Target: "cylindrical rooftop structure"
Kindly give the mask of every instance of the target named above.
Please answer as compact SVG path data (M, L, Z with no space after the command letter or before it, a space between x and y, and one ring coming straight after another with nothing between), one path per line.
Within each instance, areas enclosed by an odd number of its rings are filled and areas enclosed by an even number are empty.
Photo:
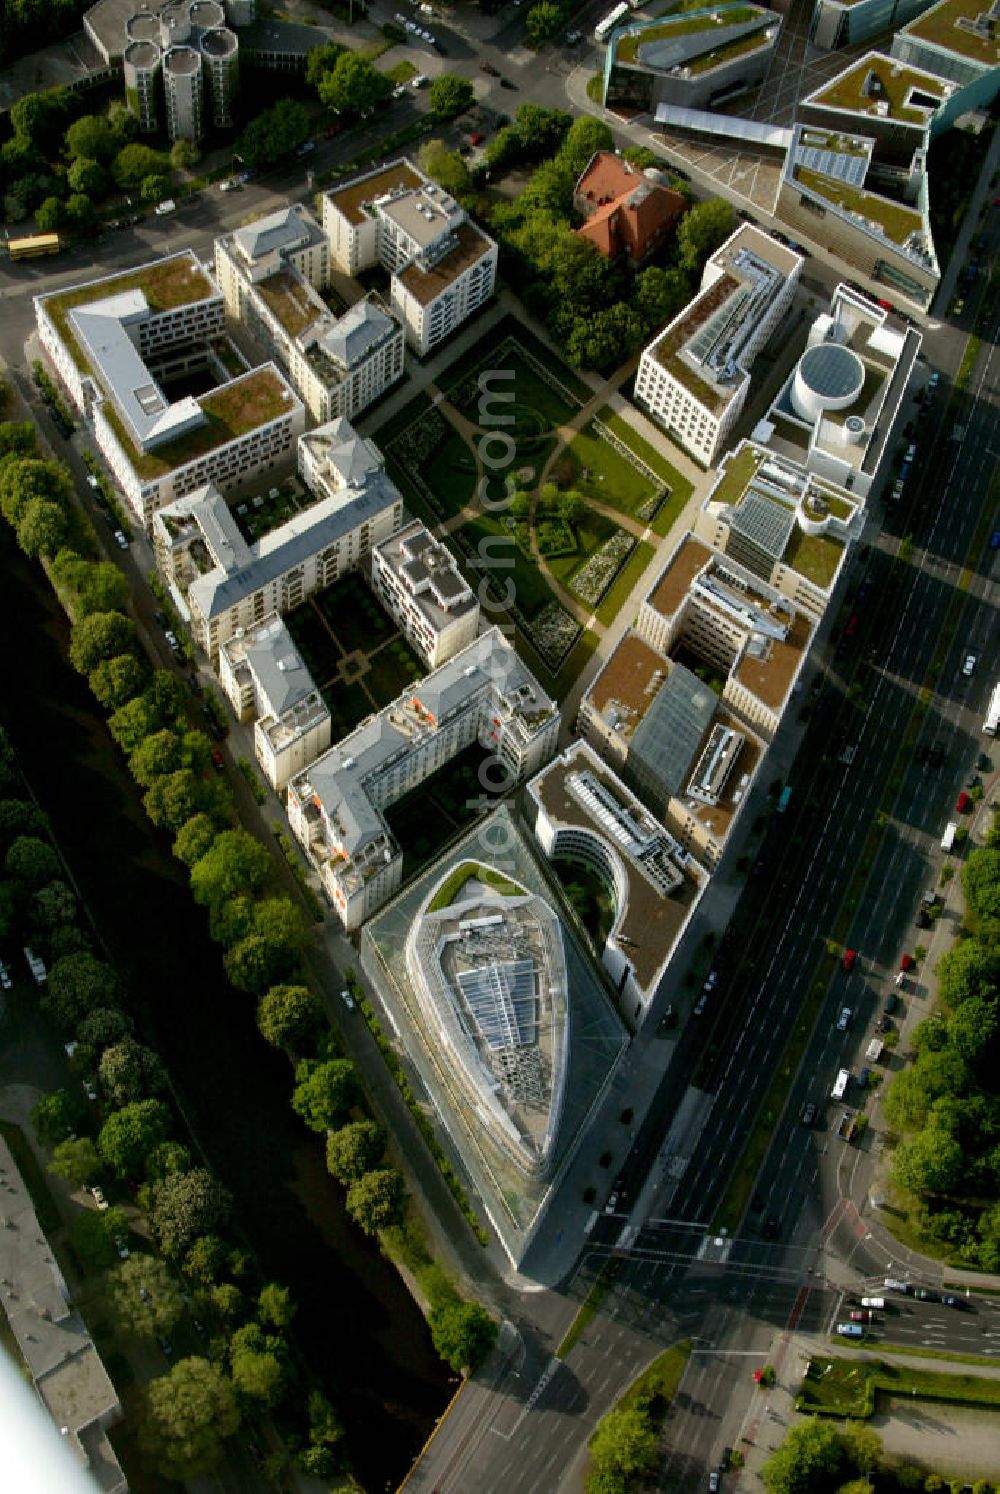
M217 127L227 127L233 124L233 104L237 94L239 81L238 62L238 38L231 29L219 27L202 34L200 44L206 67L213 123Z
M157 94L157 82L161 65L161 51L154 40L131 40L125 47L123 54L123 76L128 107L138 120L140 129L144 133L154 133L158 127Z
M226 17L224 7L216 0L194 0L190 7L189 16L191 26L206 31L226 24Z
M188 41L191 35L190 6L187 0L175 0L175 3L168 4L160 13L160 27L161 45L166 48L182 44Z
M203 133L203 79L201 54L192 47L176 46L165 52L163 60L163 78L167 109L168 130L172 140L184 139L198 141Z
M158 43L160 38L160 23L158 17L145 12L141 12L129 18L126 23L126 35L130 41L140 41Z
M843 410L855 402L864 387L865 371L861 358L847 346L832 342L824 342L808 348L799 361L792 386L792 403L798 414L807 420L816 420L826 412Z

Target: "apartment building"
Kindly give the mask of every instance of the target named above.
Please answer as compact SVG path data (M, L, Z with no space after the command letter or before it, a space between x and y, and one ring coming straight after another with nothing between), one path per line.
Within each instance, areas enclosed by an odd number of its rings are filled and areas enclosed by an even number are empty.
M278 465L305 424L304 406L273 363L231 377L211 349L225 331L222 293L190 249L119 274L36 297L34 305L40 341L77 410L93 427L96 441L138 520L147 526L157 508L212 481L223 490L237 489ZM223 380L204 395L169 400L159 381L178 367L188 373L201 366Z
M642 352L636 380L635 399L676 441L706 468L714 464L745 404L754 359L778 327L791 304L803 262L802 257L750 224L744 224L705 262L700 292Z
M376 714L289 783L287 805L290 827L316 867L325 889L347 930L357 929L402 885L403 857L383 811L476 741L489 753L504 781L512 786L535 773L554 752L559 725L558 708L537 683L498 628L492 628Z
M453 556L442 542L434 538L423 523L416 519L372 550L370 585L383 606L394 619L427 668L434 669L472 642L478 633L480 603L462 575Z
M745 802L765 750L762 738L685 665L675 662L634 631L628 631L582 699L577 727L585 741L633 790L684 849L711 871L720 859L735 820Z
M374 294L362 299L339 317L333 314L315 287L326 285L329 277L329 246L317 222L302 208L284 210L216 240L215 263L228 314L245 325L282 368L315 420L325 422L337 417L353 420L403 374L404 331Z
M614 985L621 1013L631 1028L640 1025L662 982L709 878L705 869L651 813L585 742L576 741L526 784L526 814L537 841L549 859L582 864L595 875L612 899L613 920L600 955Z
M799 677L814 636L815 621L730 554L718 555L690 533L681 539L640 607L635 624L635 633L661 654L692 659L711 673L722 701L767 742L773 740Z
M841 283L836 289L829 309L816 317L808 334L806 350L751 435L755 443L840 487L856 499L865 499L880 476L887 451L891 450L897 421L922 340L913 326L898 331L889 324L888 311Z
M986 109L992 105L1000 89L1000 49L998 45L1000 14L996 0L990 5L984 0L940 0L937 4L925 8L893 37L890 54L904 64L929 71L960 86L963 109Z
M219 647L219 680L239 719L254 720L255 755L268 784L280 794L290 777L301 771L329 748L331 737L331 716L282 619L274 613L255 626L240 630Z
M492 296L495 286L498 256L497 244L471 222L458 203L404 158L324 193L322 218L335 268L352 276L379 263L390 275L390 304L404 326L409 345L422 357L449 335Z
M627 18L609 37L604 66L604 104L624 106L652 115L659 106L697 108L722 107L727 100L760 85L767 75L780 34L781 17L775 10L734 1L643 21Z
M328 460L316 502L252 544L246 540L222 495L211 484L157 512L152 529L158 564L199 648L214 661L222 645L239 632L259 625L272 613L284 614L359 565L373 547L400 527L403 508L401 496L379 465L370 464L352 481L343 481L343 472Z
M693 532L713 550L734 560L814 620L819 620L830 600L851 543L859 537L864 521L864 499L805 469L796 462L746 440L722 458L717 478L696 515Z

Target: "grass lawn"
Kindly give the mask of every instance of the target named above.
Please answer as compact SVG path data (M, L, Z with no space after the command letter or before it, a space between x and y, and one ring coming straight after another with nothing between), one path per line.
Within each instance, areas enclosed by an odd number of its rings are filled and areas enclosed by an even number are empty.
M460 512L473 498L476 486L477 470L475 455L465 440L440 411L431 411L425 399L423 408L415 409L416 400L405 408L414 411L413 419L399 427L399 416L375 434L375 442L385 454L389 474L403 492L409 507L432 526ZM414 425L413 440L419 443L422 430L438 430L438 438L427 451L416 457L410 456L405 431ZM437 501L438 511L433 508L419 485L412 480L411 471L417 469Z
M864 1420L874 1413L877 1394L968 1405L1000 1406L1000 1382L977 1375L928 1369L873 1360L861 1361L818 1356L811 1360L796 1403L797 1410Z
M592 396L593 390L515 316L509 314L490 330L489 339L492 347L499 348L506 339L512 338L551 372L556 379L582 404ZM452 364L443 378L438 381L441 388L447 392L472 371L478 371L484 363L483 347L475 347L464 354ZM517 381L497 380L493 388L505 389ZM506 361L487 363L488 367L505 369L509 366ZM543 388L554 394L546 383Z
M385 76L394 84L399 85L407 83L412 78L417 75L417 67L411 62L404 58L385 72Z
M559 456L557 467L565 463L572 465L572 474L567 473L567 485L617 511L635 518L641 506L653 497L655 490L652 482L637 468L600 437L594 425L590 424L578 434Z
M821 587L828 587L831 583L844 552L843 542L824 535L809 536L796 526L790 538L784 559L785 564L797 570Z
M397 637L383 647L369 659L370 668L363 678L365 684L380 708L386 706L398 696L410 682L422 677L426 671L410 647L401 637Z
M448 907L468 881L475 879L483 883L505 897L514 897L523 895L523 889L493 869L474 862L463 862L447 878L429 906L428 911L433 912Z
M661 1353L643 1373L637 1378L616 1404L616 1409L623 1410L650 1403L658 1404L665 1411L675 1394L685 1371L692 1349L692 1340L684 1340Z
M396 630L395 625L377 601L371 591L357 575L351 574L338 581L312 600L333 631L344 652L348 654L357 651L370 652L391 638Z
M599 411L597 418L621 440L654 472L666 483L670 490L668 498L658 512L652 526L656 533L662 535L666 534L680 511L691 495L692 487L690 480L677 470L660 450L649 442L623 417L606 406Z
M477 587L484 571L491 573L496 583L497 596L504 597L513 589L513 602L529 620L553 599L553 594L536 562L524 553L498 519L484 514L464 525L454 538L461 542L466 574L473 585ZM477 555L489 558L493 563L475 571L468 564L468 557Z
M606 626L615 620L622 607L626 605L641 574L652 559L655 552L653 546L645 541L636 546L597 609L597 619Z

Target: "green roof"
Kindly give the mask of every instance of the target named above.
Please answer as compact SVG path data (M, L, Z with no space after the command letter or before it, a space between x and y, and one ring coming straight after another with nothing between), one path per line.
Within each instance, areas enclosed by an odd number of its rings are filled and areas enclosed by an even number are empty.
M845 547L842 541L825 535L808 535L795 524L782 562L824 589L828 588L834 577Z
M184 252L140 267L136 270L71 289L44 298L44 306L77 366L86 371L89 366L69 325L68 314L73 308L137 289L143 292L151 311L160 312L208 299L219 293L190 252Z
M974 22L989 10L986 0L941 0L940 4L929 10L908 25L903 34L957 53L976 62L989 66L1000 66L1000 28L993 24L990 35L985 36L957 25L957 21L962 19Z
M885 117L904 123L924 125L929 117L927 109L906 107L905 101L913 89L936 95L939 102L945 102L946 86L942 80L906 67L891 57L876 55L863 58L824 88L815 92L806 102L860 112L877 119L873 106L882 102L889 103L889 113ZM878 81L877 89L869 93L863 93L863 86L872 73Z
M828 177L804 167L795 167L794 179L803 186L829 202L869 219L892 242L902 245L912 232L923 230L923 222L919 211Z
M730 505L739 501L764 459L764 454L751 447L747 447L726 459L724 475L710 494L710 501Z
M634 64L638 62L639 49L648 44L673 38L717 30L724 27L746 23L767 16L766 12L755 6L721 6L715 11L708 9L697 15L679 15L662 19L654 25L640 25L619 38L616 46L615 61ZM760 43L755 32L753 38L755 46Z

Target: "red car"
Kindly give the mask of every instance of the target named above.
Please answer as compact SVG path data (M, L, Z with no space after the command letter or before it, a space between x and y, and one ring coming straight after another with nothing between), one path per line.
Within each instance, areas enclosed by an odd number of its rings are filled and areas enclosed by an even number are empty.
M971 809L972 801L969 793L964 790L960 792L956 801L956 811L960 813L966 813Z
M224 761L219 749L214 749L212 753L212 761L213 765L217 771L221 771L224 766Z
M874 1321L874 1316L873 1311L866 1309L860 1310L853 1310L849 1313L851 1322L866 1323L870 1323Z
M842 967L845 972L849 972L853 969L856 962L857 954L855 950L847 948L844 952L842 958Z
M482 134L477 132L472 134L470 137L470 142L472 146L478 146L483 143L484 137Z
M902 956L900 967L901 971L905 972L910 970L914 964L913 956L907 953Z
M853 637L857 630L859 623L859 619L857 614L852 614L846 626L844 635L847 639Z

